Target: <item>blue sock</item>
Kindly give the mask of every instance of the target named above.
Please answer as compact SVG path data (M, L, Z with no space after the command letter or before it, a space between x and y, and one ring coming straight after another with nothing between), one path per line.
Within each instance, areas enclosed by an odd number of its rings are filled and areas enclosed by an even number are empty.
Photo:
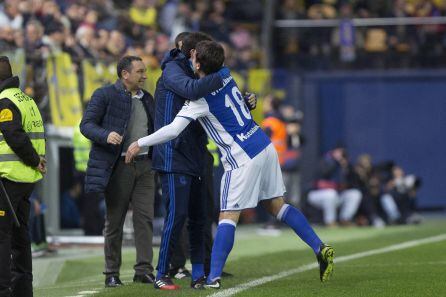
M229 254L232 249L234 243L235 229L235 224L227 223L223 220L218 226L215 238L213 245L211 256L211 264L210 271L209 275L207 279L208 283L220 278L226 261Z
M308 222L304 215L296 208L288 204L284 204L276 217L293 229L298 236L308 245L313 249L316 254L319 252L319 249L322 242Z
M162 277L166 275L158 271L156 276L156 280L158 280L162 278Z
M192 280L195 281L199 279L199 278L204 276L204 264L196 263L197 264L192 263Z

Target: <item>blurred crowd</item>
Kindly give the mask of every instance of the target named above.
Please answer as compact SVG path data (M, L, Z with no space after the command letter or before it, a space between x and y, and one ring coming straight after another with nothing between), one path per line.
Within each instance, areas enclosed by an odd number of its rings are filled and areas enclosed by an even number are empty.
M265 118L261 124L262 128L270 137L278 153L287 190L286 197L288 203L301 207L312 222L319 223L326 226L348 226L353 225L381 227L396 224L412 224L419 223L423 220L416 210L416 203L417 191L421 185L421 180L417 176L405 173L401 166L392 161L385 161L374 163L371 156L367 154L359 155L355 161L351 160L345 146L341 143L323 155L317 167L316 174L310 184L301 184L300 179L302 159L302 149L306 142L301 127L303 119L303 114L274 95L270 95L265 98L263 109ZM268 222L264 227L271 230L278 226L274 222ZM262 219L262 212L257 212L257 219Z
M276 66L285 66L303 69L348 69L428 67L433 68L446 66L445 48L446 44L445 32L446 24L432 25L415 25L355 27L350 20L354 18L425 17L446 16L446 1L440 0L396 0L392 1L374 0L282 0L276 10L276 19L299 19L320 20L341 19L340 25L336 27L314 28L298 28L276 29L275 33L276 45L274 49Z
M258 66L260 57L259 35L260 27L259 21L262 17L262 6L251 0L212 1L208 0L187 1L171 0L135 0L131 1L113 0L0 0L0 52L4 53L21 48L25 49L26 65L26 91L40 103L44 105L46 93L45 59L51 54L63 51L69 53L79 78L80 93L82 94L82 73L81 62L86 59L96 62L114 63L125 54L141 56L149 69L158 69L165 53L173 47L173 39L179 32L199 30L209 34L224 45L227 57L225 62L229 67L240 70Z
M340 145L324 155L320 162L320 167L317 175L307 194L305 209L309 212L313 212L313 217L317 216L316 210L320 211L323 224L327 226L334 226L339 225L348 226L353 224L364 225L370 225L381 228L387 224L416 224L422 221L421 216L416 213L416 199L417 191L421 185L421 180L414 175L407 175L399 165L392 161L387 161L374 164L371 156L367 154L358 156L355 163L351 161L345 147Z

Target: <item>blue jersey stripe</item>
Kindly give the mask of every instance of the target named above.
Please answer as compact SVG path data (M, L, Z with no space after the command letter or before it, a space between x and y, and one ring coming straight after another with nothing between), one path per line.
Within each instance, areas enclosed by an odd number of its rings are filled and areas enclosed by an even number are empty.
M226 209L228 207L227 204L229 196L230 185L231 183L232 171L229 171L229 176L228 185L227 196L225 205Z
M231 160L235 166L233 169L238 168L238 166L237 162L231 153L230 146L223 141L223 140L216 129L212 124L208 118L203 118L203 119L207 124L209 126L209 130L211 130L214 132L216 139L220 145L224 148L227 153L227 157L228 161Z
M175 204L175 195L174 174L167 174L168 182L169 208L169 214L166 225L164 229L163 236L163 241L162 246L160 250L160 254L158 267L158 271L165 275L168 271L168 247L170 242L170 238L172 234L172 229L174 224Z
M187 119L191 121L194 121L194 119L190 117L185 116L177 115L177 117L181 117Z
M202 119L201 117L203 123L211 135L215 142L219 145L225 150L226 154L226 159L230 165L232 170L238 167L235 161L236 160L233 160L232 156L228 147L219 136L217 131L214 130L208 119L203 117Z
M204 118L202 118L203 122L212 136L213 136L215 142L222 147L225 151L227 156L226 155L226 159L233 169L237 168L236 163L231 157L230 149L228 147L221 138L221 136L220 138L217 131L215 131L215 130L209 120L210 119Z
M222 211L224 209L226 209L227 201L227 195L229 183L229 178L230 171L229 171L225 173L225 181L222 196L221 207Z

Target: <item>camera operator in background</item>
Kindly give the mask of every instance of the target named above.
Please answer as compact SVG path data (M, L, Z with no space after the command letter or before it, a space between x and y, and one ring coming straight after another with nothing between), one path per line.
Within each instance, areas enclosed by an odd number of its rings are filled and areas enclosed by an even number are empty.
M381 198L381 204L384 211L390 224L408 224L412 223L416 224L422 222L422 217L415 212L416 208L415 204L417 191L421 185L421 179L413 175L406 175L403 169L399 165L394 165L391 169L391 177L385 186L385 191Z
M326 226L336 226L337 222L337 210L340 206L339 220L341 225L350 225L359 208L362 198L362 194L359 189L357 176L349 162L346 150L343 146L339 145L327 153L321 161L319 172L313 189L308 193L308 201L310 205L322 210L323 214L323 221Z

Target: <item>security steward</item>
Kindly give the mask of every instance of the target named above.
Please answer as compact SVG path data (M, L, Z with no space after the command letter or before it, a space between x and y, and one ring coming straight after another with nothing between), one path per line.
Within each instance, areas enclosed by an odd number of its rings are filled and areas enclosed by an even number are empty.
M13 76L9 61L6 56L0 56L0 63L0 194L0 297L11 296L24 297L33 296L32 281L32 268L31 245L28 230L28 222L30 207L29 198L34 188L35 183L41 179L46 171L44 130L42 118L34 100L22 92L19 88L19 77ZM14 216L18 219L16 222Z

